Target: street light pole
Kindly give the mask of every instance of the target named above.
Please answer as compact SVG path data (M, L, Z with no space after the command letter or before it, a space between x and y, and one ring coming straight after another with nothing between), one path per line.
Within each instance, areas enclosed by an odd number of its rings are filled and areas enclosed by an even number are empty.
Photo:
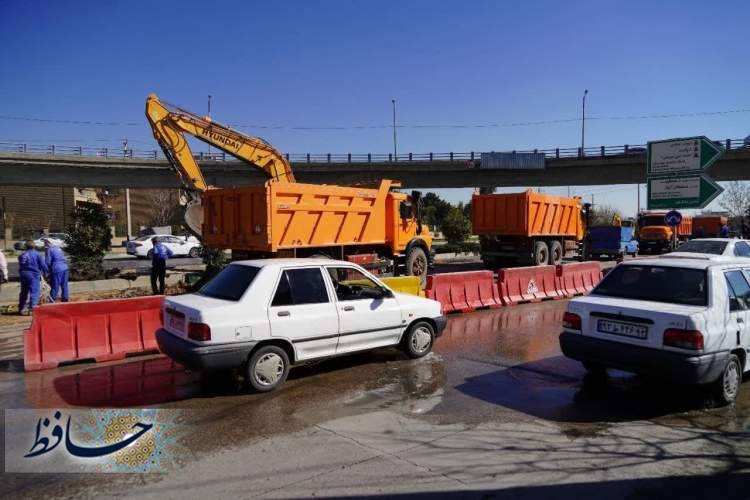
M582 100L582 119L581 142L581 156L585 156L585 142L584 144L585 138L585 108L586 96L588 92L587 88L584 92Z
M393 121L393 134L394 156L394 161L397 161L397 147L396 124L396 103L395 99L392 99Z

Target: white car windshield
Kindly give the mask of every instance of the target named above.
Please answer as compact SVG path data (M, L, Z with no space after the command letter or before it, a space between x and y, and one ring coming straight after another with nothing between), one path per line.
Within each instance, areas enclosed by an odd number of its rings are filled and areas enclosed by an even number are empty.
M612 270L593 291L591 295L660 302L700 306L706 306L708 302L706 271L701 269L690 269L673 267L645 265L640 266L632 265L621 265Z

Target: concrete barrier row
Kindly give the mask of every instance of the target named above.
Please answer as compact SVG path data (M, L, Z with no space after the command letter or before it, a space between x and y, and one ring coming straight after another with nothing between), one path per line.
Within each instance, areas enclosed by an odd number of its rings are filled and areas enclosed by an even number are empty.
M478 271L429 275L425 292L427 297L441 302L444 313L467 312L485 308L494 308L544 300L568 298L590 292L601 279L602 275L598 262L586 262L552 266L541 266L498 269L498 279L495 283L492 271Z

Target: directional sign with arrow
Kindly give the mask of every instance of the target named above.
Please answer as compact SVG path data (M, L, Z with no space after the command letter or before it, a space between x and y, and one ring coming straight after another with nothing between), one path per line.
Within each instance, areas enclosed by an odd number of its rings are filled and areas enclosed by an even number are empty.
M649 209L684 208L703 208L723 192L723 188L717 184L707 175L694 175L648 178L648 189Z
M706 174L702 172L715 162L725 153L725 149L703 136L683 138L649 142L647 149L648 209L678 208L704 208L724 190Z
M680 174L690 172L700 172L706 169L722 156L725 152L724 148L709 140L704 136L689 138L649 142L647 150L647 176Z

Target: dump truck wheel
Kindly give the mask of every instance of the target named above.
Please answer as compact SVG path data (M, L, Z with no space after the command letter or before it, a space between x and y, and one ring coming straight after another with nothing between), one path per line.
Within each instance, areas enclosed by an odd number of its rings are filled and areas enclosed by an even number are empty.
M406 275L413 276L420 276L420 282L422 289L426 285L428 266L428 260L425 252L421 247L415 246L408 251L406 262Z
M563 250L562 245L559 241L555 240L550 243L550 263L554 265L558 265L562 263L563 257Z
M544 242L538 242L535 244L534 257L534 265L547 265L549 262L549 250L547 246Z

